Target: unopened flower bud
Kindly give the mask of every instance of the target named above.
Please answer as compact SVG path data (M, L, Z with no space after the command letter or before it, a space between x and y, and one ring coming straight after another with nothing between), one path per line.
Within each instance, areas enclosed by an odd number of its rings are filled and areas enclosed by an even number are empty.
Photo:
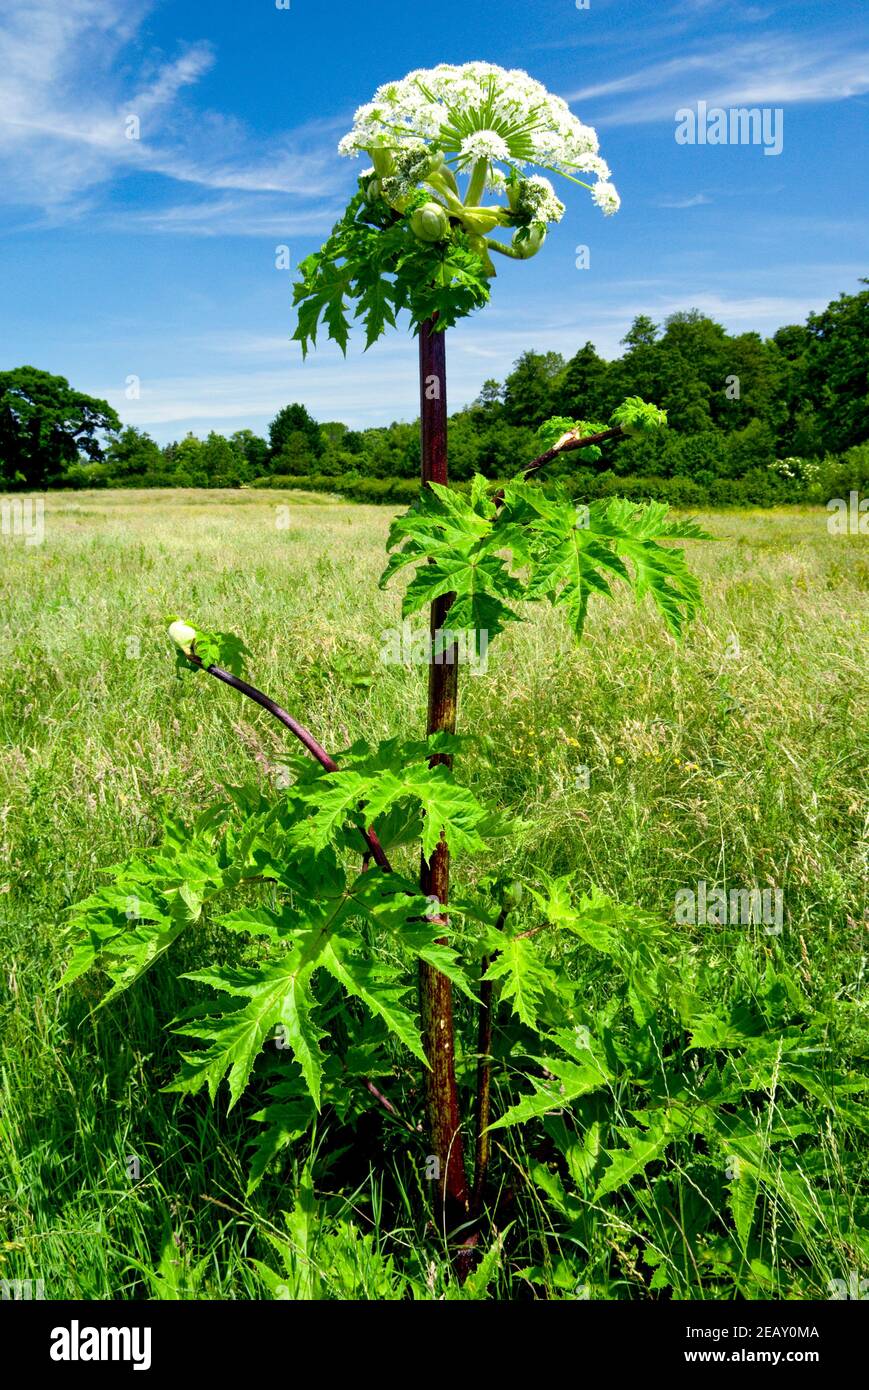
M514 235L512 241L513 250L521 259L527 259L536 255L542 247L546 238L546 226L541 223L533 223L530 227L519 229Z
M168 633L175 644L183 651L189 655L196 636L196 630L182 620L176 620L169 626Z
M382 187L381 180L375 175L370 175L366 181L360 180L362 192L366 202L370 205L382 199Z
M410 219L410 228L419 240L432 243L444 240L449 235L450 225L447 213L438 203L429 202L415 210Z

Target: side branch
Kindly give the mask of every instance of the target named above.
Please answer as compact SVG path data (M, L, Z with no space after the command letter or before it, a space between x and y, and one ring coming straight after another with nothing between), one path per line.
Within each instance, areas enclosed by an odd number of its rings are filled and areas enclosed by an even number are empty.
M561 454L604 442L622 436L624 432L621 426L615 426L597 433L584 436L580 436L574 432L567 433L551 448L536 458L518 474L521 479L531 478L541 469ZM493 494L492 499L496 506L501 506L504 500L504 489L499 489Z
M327 772L338 771L338 765L313 736L309 730L260 690L216 665L206 666L196 655L187 653L188 659L208 674L241 693L271 714L293 734ZM392 872L392 866L375 832L369 828L360 831L371 855L378 867L385 872Z
M594 434L581 436L573 432L565 434L554 446L539 456L523 469L520 476L526 478L533 475L560 454L604 442L621 436L624 430L618 425Z

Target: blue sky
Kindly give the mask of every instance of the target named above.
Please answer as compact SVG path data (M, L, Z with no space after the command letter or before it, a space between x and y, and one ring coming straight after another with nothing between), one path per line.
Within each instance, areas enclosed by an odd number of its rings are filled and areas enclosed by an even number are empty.
M3 0L0 36L0 368L33 363L112 403L125 421L146 428L161 442L195 431L263 428L283 403L303 400L317 417L363 426L417 415L415 348L407 332L397 331L364 355L357 344L346 361L326 342L305 364L291 339L291 272L275 269L275 248L286 244L295 264L323 239L353 188L360 165L337 156L336 143L378 84L420 66L480 59L529 70L597 130L624 204L616 217L604 218L584 191L564 184L568 213L535 261L500 265L491 305L449 335L450 406L470 402L487 376L502 379L522 349L573 351L589 339L611 357L634 316L697 306L735 331L769 331L803 317L867 275L869 10L866 0L732 0L591 0L586 10L569 0L453 0L413 6L405 0L291 0L288 10L269 0ZM759 145L677 145L675 112L698 104L782 108L783 152L769 157ZM590 269L575 268L579 245L590 248ZM125 382L140 378L140 399L126 399ZM127 139L128 116L138 116L140 139Z

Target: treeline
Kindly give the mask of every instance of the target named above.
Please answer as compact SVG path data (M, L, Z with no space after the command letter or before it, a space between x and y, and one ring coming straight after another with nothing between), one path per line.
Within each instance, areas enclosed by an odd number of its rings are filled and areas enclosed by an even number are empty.
M548 475L567 477L575 494L589 498L614 492L660 497L686 505L733 503L760 504L825 497L869 482L869 289L840 297L802 325L788 325L766 340L754 332L735 335L696 310L672 314L661 326L641 314L625 336L622 357L606 362L588 342L567 360L557 353L523 352L504 383L488 380L474 403L449 417L450 475L459 483L478 471L494 479L512 475L540 451L535 429L551 415L602 422L625 397L637 395L667 410L670 429L648 438L609 444L596 467L579 467L566 456ZM203 487L286 486L334 490L361 499L400 501L414 494L419 465L418 423L399 423L358 431L338 422L318 424L302 404L288 405L277 414L264 438L249 430L199 439L192 435L161 448L145 433L121 423L108 405L74 392L64 380L27 367L0 374L0 466L5 487Z

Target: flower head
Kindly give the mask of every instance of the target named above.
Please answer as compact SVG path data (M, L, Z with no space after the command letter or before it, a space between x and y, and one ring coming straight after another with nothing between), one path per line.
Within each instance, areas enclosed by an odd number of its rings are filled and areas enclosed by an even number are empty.
M503 195L507 192L507 181L506 177L500 169L494 168L490 168L486 181L486 189L494 194Z
M459 152L460 163L465 164L484 159L492 163L510 161L510 151L507 142L496 130L481 130L472 132L462 141Z
M621 201L618 193L612 182L602 181L596 184L592 191L593 200L603 211L605 215L611 215L619 209Z
M619 201L606 163L600 156L596 132L578 119L566 103L522 70L509 70L484 62L472 62L461 65L442 64L430 69L415 70L402 79L383 84L355 114L353 128L339 144L341 154L356 155L363 151L389 151L394 155L435 143L457 170L488 164L487 180L495 180L499 164L514 172L534 166L584 182L578 175L593 173L600 182L592 186L594 201L608 214L616 211ZM559 220L558 201L553 193L538 218L544 223Z
M407 200L427 174L439 163L439 157L433 157L429 147L422 145L403 148L393 159L393 171L382 180L382 190L384 196L391 205L401 207L404 200Z
M558 223L563 216L566 207L558 198L551 182L542 175L534 175L529 178L519 180L515 200L515 212L525 220L549 223Z

